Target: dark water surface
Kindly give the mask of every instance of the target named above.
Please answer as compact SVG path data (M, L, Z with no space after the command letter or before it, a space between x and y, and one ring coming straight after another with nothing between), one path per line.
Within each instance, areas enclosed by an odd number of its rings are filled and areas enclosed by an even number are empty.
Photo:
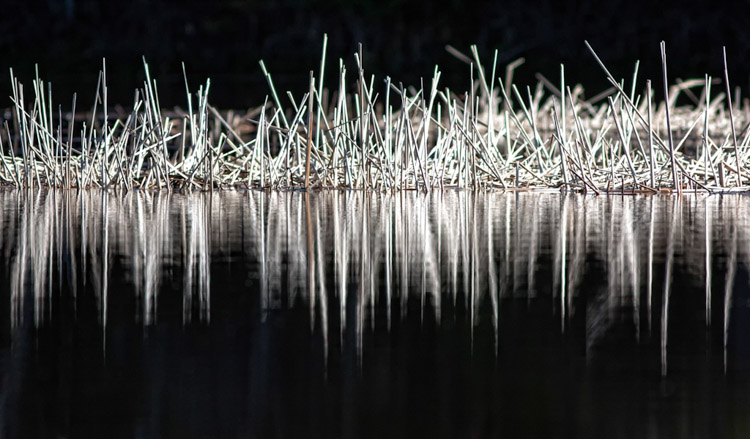
M466 192L385 196L359 192L182 194L0 191L0 438L214 438L255 437L347 438L488 437L529 438L743 438L750 437L750 198L740 196L612 197L548 194L477 194Z

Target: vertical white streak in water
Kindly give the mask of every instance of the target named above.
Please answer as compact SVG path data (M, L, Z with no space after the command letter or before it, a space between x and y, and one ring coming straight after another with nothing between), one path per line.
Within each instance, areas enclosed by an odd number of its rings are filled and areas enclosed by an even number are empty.
M368 254L367 275L368 298L369 302L369 321L371 330L375 331L375 319L376 303L379 299L378 290L379 292L378 271L381 265L384 237L382 209L382 200L376 193L367 193L365 198L366 204L366 210L363 210L363 214L369 216L370 230L368 236L368 242L369 250Z
M186 208L186 200L183 196L178 204L175 199L174 203L177 204L180 230L180 247L182 254L183 280L183 327L191 320L192 298L191 292L192 290L192 273L190 269L190 259L189 254L190 250L187 235L187 224L185 206Z
M276 191L269 193L263 193L262 197L268 204L261 209L262 213L261 217L264 218L262 238L264 243L264 251L266 267L266 296L265 300L266 306L265 311L278 305L278 301L276 295L281 288L281 268L280 264L282 245L281 218L285 218L285 213L283 210L283 204L279 200L280 196ZM267 316L263 315L264 323Z
M19 312L19 298L21 294L21 288L20 277L18 273L18 256L10 259L10 293L9 297L10 319L10 329L13 330L18 326ZM9 222L14 226L13 230L17 232L12 235L12 241L4 243L12 248L16 248L19 254L22 250L17 230L18 225L18 221ZM16 200L15 212L21 212L20 216L23 218L22 210L19 204L19 198L16 193L15 202ZM3 227L0 230L1 231L6 229L6 225L2 223ZM24 226L21 223L21 228Z
M65 230L66 219L65 210L66 206L65 199L66 192L56 192L52 195L55 197L55 207L54 216L55 228L54 245L53 254L56 256L58 283L57 282L58 294L62 294L64 282L66 278L64 268L64 262L66 251ZM50 276L50 282L54 282L52 276ZM50 292L52 287L50 285Z
M363 195L363 206L362 215L367 216L368 228L366 236L367 251L366 256L366 270L364 274L365 289L369 315L374 316L377 297L376 294L376 270L380 261L380 245L382 241L380 216L378 211L379 203L375 194L366 191ZM370 327L374 332L375 319L370 317Z
M139 207L140 194L136 192L129 192L124 198L125 209L127 212L127 219L129 223L129 232L126 236L124 246L127 252L130 256L130 268L132 271L132 280L134 287L134 293L142 298L143 257L142 252L142 242L143 234L141 226L141 213ZM83 264L85 264L85 254L82 254ZM140 315L135 316L140 318Z
M453 193L451 206L454 207L449 211L446 219L446 223L448 236L448 247L447 251L450 269L451 285L451 290L454 308L456 307L458 296L458 268L459 260L458 253L460 248L460 244L459 240L461 231L458 226L462 218L460 214L460 208L461 194ZM452 223L453 227L450 226Z
M434 268L436 277L433 279L439 288L442 284L442 278L441 273L443 268L442 263L442 246L443 232L442 223L444 215L444 206L443 199L444 195L443 191L440 191L434 195L437 199L435 227L437 231L437 241L436 258ZM442 312L442 290L438 290L434 295L436 300L437 322L440 325Z
M498 282L494 256L494 244L495 242L493 230L494 222L494 207L493 202L496 197L490 196L485 196L485 212L487 232L486 231L488 245L487 252L489 291L492 307L494 344L495 354L497 357L499 345L498 333L499 317L499 310L498 289L497 284Z
M155 290L156 276L154 264L154 250L153 243L156 239L156 230L153 229L153 222L152 217L155 206L150 194L143 193L139 198L139 202L141 218L139 226L141 233L142 254L144 259L143 269L144 285L143 283L144 299L144 323L148 325L154 322L156 311L156 297L157 291Z
M505 241L503 244L505 251L503 265L503 277L499 285L507 285L511 283L510 268L510 231L511 215L510 217L511 201L512 197L509 195L505 195ZM513 285L510 286L510 291L513 291ZM510 145L507 146L510 150Z
M471 287L471 262L470 252L472 243L469 234L470 213L469 206L469 192L461 192L459 196L462 202L458 204L460 211L461 224L460 225L461 236L458 242L462 256L462 263L463 279L464 305L466 309L470 309L471 323L473 327L473 302L470 305L470 302L473 298Z
M440 324L442 313L442 288L441 273L442 269L441 262L441 244L440 242L442 235L438 218L442 217L442 214L435 214L433 220L429 213L434 211L436 203L433 201L435 197L440 195L431 195L428 211L428 228L429 244L428 249L430 253L429 258L430 263L429 265L430 269L429 273L431 282L430 286L432 294L437 323Z
M440 225L432 226L431 214L434 210L436 203L432 200L439 195L433 194L423 196L423 231L422 235L424 252L424 267L423 282L425 294L430 292L435 317L438 325L440 321L441 309L440 271L439 258L439 244L435 242L438 238L434 235L434 228Z
M613 238L617 244L616 256L615 262L617 269L616 273L618 285L618 307L623 307L625 302L626 286L625 272L627 268L626 263L626 249L627 235L629 227L626 217L627 213L627 200L622 196L619 200L618 210L613 210L613 214L617 219L617 227Z
M711 326L711 297L712 293L711 288L712 277L711 262L711 248L712 226L712 210L709 204L709 197L704 197L704 204L705 226L705 317L707 326Z
M322 203L320 200L320 195L318 195L315 205L315 241L318 275L319 288L318 289L320 297L321 327L323 339L324 359L326 366L328 359L328 349L329 345L328 336L328 295L325 284L325 260L323 250L323 244L321 236L321 216L320 212ZM327 217L324 212L324 216Z
M87 191L83 190L79 190L80 216L80 232L81 238L80 247L80 251L82 262L82 277L85 283L87 275L87 259L86 255L87 245L87 240L86 225L88 224L87 211L88 197L84 196Z
M136 288L136 293L140 293L144 308L143 315L144 319L149 316L148 292L144 291L147 284L145 278L147 274L147 267L145 266L147 259L147 251L146 247L147 237L147 228L143 211L143 197L146 195L139 193L133 193L136 211L134 228L136 233L135 248L133 249L134 281Z
M137 294L141 300L142 304L143 324L148 325L153 324L157 315L158 297L161 287L164 270L164 262L173 260L172 250L173 244L170 232L170 218L169 211L172 201L169 195L154 194L145 192L138 192L126 195L134 204L135 212L131 215L125 215L129 223L117 223L125 233L125 240L130 240L130 235L135 237L130 245L125 244L129 249L131 256L128 262L132 264L133 282ZM91 253L95 255L104 243L97 242L98 238L106 236L103 230L93 236L91 247ZM98 276L105 271L103 267L96 271L99 261L95 259L93 263L92 274ZM99 294L101 299L104 292L101 286L105 284L103 278L94 286L100 289ZM108 219L102 222L101 227L109 228ZM113 215L108 209L101 214ZM110 263L103 260L102 265ZM105 233L108 241L109 232Z
M334 228L334 263L336 268L334 282L338 283L339 289L338 295L339 303L340 331L340 340L343 341L343 335L346 324L346 298L347 264L348 266L346 244L348 237L344 235L344 231L342 228L342 214L343 207L341 199L349 194L342 194L337 191L333 192L333 207L332 211Z
M470 201L470 192L462 192L463 201L460 205L461 211L461 226L462 238L459 244L462 248L464 290L465 299L464 304L465 308L469 310L470 318L471 350L473 354L474 320L474 291L472 263L473 263L473 239L470 228L470 211L469 207Z
M661 375L666 377L668 369L667 347L668 345L668 317L669 311L670 289L672 281L672 276L674 249L674 238L677 219L680 207L680 198L676 197L672 200L672 210L668 213L670 217L666 255L666 266L663 293L661 323Z
M408 203L404 198L406 195L402 192L399 196L398 200L399 206L397 210L400 216L396 219L397 225L396 229L398 233L397 245L401 250L401 265L400 269L401 273L401 278L399 291L401 296L400 305L400 318L404 319L408 310L407 305L409 282L409 264L411 256L411 249L408 224L409 224L409 212L405 209L414 200L408 200ZM413 193L407 196L413 197Z
M356 337L356 347L357 357L360 362L361 367L365 312L368 299L369 289L368 285L369 279L368 267L370 250L369 246L370 220L368 213L367 198L367 194L362 192L355 201L360 203L360 216L361 222L357 222L355 217L353 224L356 231L357 223L361 224L359 239L359 255L360 259L359 264L358 289L355 297L356 303L355 327Z
M531 197L532 211L530 216L531 224L531 230L529 236L529 240L527 272L527 283L528 299L536 297L535 290L535 278L537 263L539 240L539 218L542 214L540 206L541 206L541 197Z
M304 192L304 199L306 222L307 254L306 261L307 259L307 289L309 298L308 303L310 322L310 332L314 331L315 323L316 292L315 283L316 285L315 274L316 265L315 256L315 243L310 196L310 191Z
M72 209L71 205L74 201L70 191L65 191L65 214L66 220L63 226L66 233L66 247L68 251L68 264L69 262L68 273L70 277L69 282L71 286L71 295L73 299L73 307L74 315L77 311L76 305L78 282L77 284L78 274L74 242L74 237L75 233Z
M257 196L259 200L257 212L258 222L258 227L260 235L260 256L261 271L260 275L261 279L261 321L265 323L266 317L266 311L270 303L270 291L268 257L268 247L266 230L268 222L266 219L266 202L268 197L265 192Z
M583 276L586 259L586 222L588 217L587 213L588 205L583 198L576 196L576 202L573 208L574 216L574 220L571 226L575 231L573 236L574 242L572 259L567 271L567 277L566 281L567 285L566 293L567 299L566 308L569 316L574 313L573 306L573 296Z
M52 293L54 269L55 265L53 258L55 254L55 244L59 242L60 235L58 233L57 224L59 221L59 216L58 212L60 207L57 203L56 191L48 191L48 201L45 214L49 219L49 232L47 256L46 291L45 297L48 302L45 314L46 318L50 318L52 311ZM58 269L60 266L60 257L58 257ZM59 268L57 273L60 273Z
M284 228L285 232L284 241L284 248L288 255L287 268L285 272L287 280L288 302L289 306L295 303L299 292L299 280L303 279L302 275L305 271L300 265L306 258L305 251L306 245L304 245L301 236L303 229L301 223L304 212L303 208L300 204L301 197L297 196L299 194L293 193L288 197L284 197L285 202L284 205L285 212L284 221ZM287 170L288 174L292 172Z
M567 276L566 264L567 256L566 240L567 236L567 221L569 197L567 191L563 195L563 203L561 215L561 224L559 232L561 241L560 256L560 283L561 281L560 290L561 318L561 328L562 332L565 332L565 321L567 316L566 312L567 296L566 284Z
M519 220L526 217L525 212L522 214L521 212L526 210L525 207L528 203L522 202L519 192L516 192L514 196L514 207L512 219L515 221L515 225L513 235L513 244L509 256L513 263L512 270L512 286L511 291L518 292L521 290L522 286L521 276L523 272L522 263L522 255L526 247L523 242L523 225L527 222Z
M420 306L420 322L423 323L426 294L426 235L424 219L424 196L419 193L417 193L414 203L410 208L411 210L409 217L416 218L412 225L415 233L413 238L415 250L419 252L416 256L417 262L421 262L418 273L420 276L419 280ZM419 246L421 240L422 247Z
M296 220L296 227L290 231L291 236L294 240L294 245L293 249L296 253L295 262L295 270L290 278L290 282L294 281L296 289L303 300L311 300L310 294L313 292L307 289L307 277L308 261L306 223L306 211L304 193L294 193L292 198L297 203L290 212L290 216L294 216Z
M503 282L507 283L510 279L510 218L511 198L508 194L504 197L505 199L505 243L504 241L505 249L505 259L503 262L505 267L503 270ZM508 149L510 149L510 145L508 145Z
M723 316L724 318L723 345L724 371L726 374L727 366L727 356L728 336L730 321L730 314L733 294L737 260L737 227L736 223L739 219L739 212L735 211L732 217L730 228L730 253L727 265L727 271L725 279L724 304Z
M17 240L18 252L12 263L11 298L12 322L12 328L15 328L23 324L23 309L24 287L27 269L28 235L29 222L29 209L28 192L24 191L17 199L17 206L15 210L20 211L19 217L21 222Z
M470 214L468 218L470 230L471 248L470 268L471 282L471 326L472 342L471 344L473 353L474 339L474 331L478 324L477 317L479 313L479 309L481 302L479 283L480 260L479 243L479 234L478 227L482 224L478 221L477 200L474 191L467 196L470 201L470 210L467 209Z
M160 242L162 237L159 226L161 218L161 210L158 205L161 198L143 194L147 201L148 213L142 225L144 243L145 267L145 285L144 289L145 301L145 311L144 322L148 325L155 323L157 315L159 285L159 281L161 273L161 253Z
M556 215L549 219L548 218L551 235L554 240L552 251L553 256L552 271L552 285L551 294L553 299L551 303L553 315L558 312L556 307L557 303L555 299L562 299L562 294L558 297L559 288L560 290L562 266L561 267L563 242L562 244L563 234L560 232L563 220L562 219L562 214L563 202L561 201L564 196L563 192L560 193L559 206L554 210ZM561 317L564 313L564 310L560 310Z
M393 209L392 197L387 197L383 202L384 209L382 212L385 231L385 257L386 285L387 327L389 334L391 329L392 306L393 282L393 260L394 256L393 241L394 226L393 221L394 216Z
M109 259L109 222L108 193L102 189L101 216L102 214L102 250L103 254L102 269L101 311L102 337L102 350L106 357L106 342L108 291Z
M625 199L624 226L627 232L625 236L627 248L628 266L630 274L629 282L633 309L633 317L635 325L636 339L639 339L640 333L640 306L639 283L639 266L637 242L638 242L637 227L634 212L634 199L629 197Z
M647 261L647 306L648 324L649 334L651 333L652 325L652 298L653 276L653 259L654 237L654 207L655 197L649 197L649 210L650 214L649 225L648 250Z
M46 254L49 248L47 243L49 240L49 216L44 208L42 204L42 195L41 191L37 191L33 205L34 218L31 222L32 227L29 231L29 247L31 251L31 276L33 288L34 304L34 315L35 323L38 327L43 320L45 299L44 294L44 285L48 262Z
M101 206L102 197L97 198L98 193L94 192L88 192L85 197L91 206L91 223L87 225L86 231L89 236L87 239L88 245L88 249L91 259L91 268L90 272L92 279L92 286L95 292L96 306L99 313L96 319L100 319L101 305L103 296L102 291L103 283L101 278L103 272L102 255L103 257L102 247L103 233L102 228L104 224L101 211L102 205Z
M606 254L608 270L608 288L606 301L609 317L612 318L613 313L615 306L615 302L614 297L617 290L618 268L618 257L617 253L618 249L615 240L615 212L616 208L614 199L609 199L605 206L609 208L607 213L608 227L606 234L607 245Z
M198 199L198 204L201 209L199 217L201 220L199 224L194 226L200 230L202 234L199 239L199 254L200 258L199 275L199 296L201 316L206 322L210 322L210 298L211 294L210 287L210 262L211 240L211 228L212 222L211 213L213 212L212 203L212 195L210 191L207 196L208 200L207 207L204 199Z
M39 244L35 227L36 225L34 219L38 217L39 208L37 208L39 192L37 192L33 200L29 199L28 220L29 224L26 228L27 235L25 237L26 246L27 251L23 262L24 264L24 285L26 278L30 279L31 283L33 297L34 313L34 322L36 326L40 323L39 308L40 310L40 299L38 289L38 276L36 275L38 266L39 251Z

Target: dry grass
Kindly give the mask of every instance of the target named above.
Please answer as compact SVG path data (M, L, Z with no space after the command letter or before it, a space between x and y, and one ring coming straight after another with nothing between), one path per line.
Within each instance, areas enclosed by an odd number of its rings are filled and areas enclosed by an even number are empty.
M638 95L638 63L630 81L616 80L591 49L613 87L587 100L582 85L568 87L562 66L558 85L542 76L534 89L519 90L512 82L514 63L506 67L503 79L497 75L497 53L488 70L474 47L470 56L451 48L451 52L469 64L473 79L467 92L460 94L439 87L441 74L436 68L430 81L410 89L387 78L383 81L365 75L361 50L355 56L357 71L351 72L339 61L339 84L331 93L322 80L326 59L324 43L319 73L309 72L309 92L299 99L277 94L270 72L260 63L271 92L264 105L243 115L221 113L208 103L210 79L193 93L186 78L187 111L162 112L157 87L144 61L146 80L136 93L131 110L114 112L107 98L106 64L102 65L95 104L84 121L76 114L75 96L69 112L53 105L51 87L36 76L30 101L23 86L12 74L12 119L0 131L0 183L21 188L96 188L208 190L232 187L286 190L309 188L434 191L447 187L471 189L554 189L598 193L647 193L697 191L719 192L747 191L750 178L747 169L750 118L748 109L733 108L727 74L724 79L724 92L712 95L710 77L667 84L666 53L663 46L663 99L654 98L650 80ZM694 102L689 105L676 107L678 97Z

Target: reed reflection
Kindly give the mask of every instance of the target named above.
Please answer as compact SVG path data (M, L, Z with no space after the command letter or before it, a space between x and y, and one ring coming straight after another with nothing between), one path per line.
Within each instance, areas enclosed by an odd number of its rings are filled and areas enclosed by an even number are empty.
M198 306L202 318L210 318L210 219L208 215L211 204L210 196L201 194L184 197L144 192L124 194L101 192L66 192L50 191L24 192L0 192L0 204L3 208L0 223L3 234L2 246L10 279L11 327L24 324L26 316L33 315L34 325L41 325L51 314L50 303L54 296L66 291L74 300L82 290L94 292L103 327L111 311L107 308L112 266L116 259L118 269L126 279L131 294L138 298L140 305L136 317L145 324L153 323L156 317L159 292L174 282L182 283L185 321L189 321L192 307ZM185 272L180 282L169 274L175 266ZM74 307L79 301L71 300Z
M0 191L2 249L9 281L11 327L41 324L64 309L52 309L55 296L67 297L75 309L81 292L93 293L101 326L106 331L108 317L123 312L107 306L114 287L136 299L135 319L148 327L159 320L164 291L182 290L182 324L211 322L212 285L221 284L228 294L248 294L259 303L261 322L272 312L306 306L311 331L321 331L326 358L331 344L360 353L367 333L390 329L395 319L435 319L467 317L471 328L491 325L497 350L501 329L500 308L520 299L549 303L549 317L558 319L560 332L565 332L576 317L585 319L586 354L593 356L613 327L632 326L632 340L659 337L662 373L667 375L671 303L677 296L700 294L705 326L718 317L723 324L725 349L729 343L736 291L747 291L747 285L737 285L737 270L746 270L750 239L747 235L750 203L741 196L632 197L446 192L428 195L412 192L389 195L350 191L314 192L243 192L175 194L147 192L34 192ZM216 279L211 272L228 264L241 264L243 279ZM723 303L714 314L713 301Z

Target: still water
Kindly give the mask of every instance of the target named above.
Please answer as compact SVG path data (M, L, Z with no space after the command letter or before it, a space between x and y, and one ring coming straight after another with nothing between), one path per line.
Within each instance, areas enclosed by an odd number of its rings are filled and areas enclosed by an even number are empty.
M291 193L237 192L188 194L0 191L0 436L4 438L231 438L235 437L372 438L422 437L597 438L749 437L750 431L750 198L739 196L633 197L457 192L387 195L352 192Z

